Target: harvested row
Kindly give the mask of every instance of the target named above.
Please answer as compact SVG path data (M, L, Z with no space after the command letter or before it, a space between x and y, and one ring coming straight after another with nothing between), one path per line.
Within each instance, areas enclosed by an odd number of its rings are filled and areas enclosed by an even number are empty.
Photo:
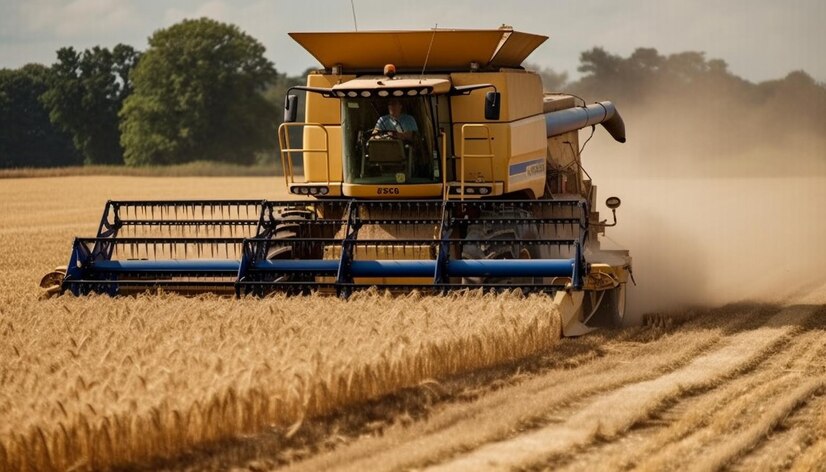
M407 427L398 425L385 431L381 436L358 441L350 447L318 456L290 467L290 472L332 469L349 471L368 470L395 470L420 467L447 458L485 443L506 439L531 424L551 422L558 410L565 407L576 408L577 403L588 397L611 391L632 383L653 379L685 365L697 356L712 349L732 331L752 327L755 319L733 316L742 306L714 311L707 316L684 324L669 334L653 339L648 338L662 331L643 328L604 335L592 334L583 338L565 340L549 355L558 360L561 368L524 381L517 387L500 390L468 404L457 404L435 414L425 422ZM772 312L772 308L748 308L761 317Z
M78 466L96 469L176 455L194 446L241 434L253 434L269 428L297 429L303 420L434 378L510 361L552 347L561 336L558 315L550 310L548 297L467 293L441 297L424 297L414 294L400 299L368 292L344 301L327 297L282 298L233 300L208 297L149 296L118 299L105 297L61 298L32 305L0 308L0 417L0 470L61 470Z
M794 462L791 469L796 472L800 472L814 470L826 463L826 402L821 402L821 408L814 412L816 416L814 421L813 430L815 433L813 442Z
M813 416L806 424L795 424L801 442L783 458L771 457L789 466L793 461L802 470L813 470L823 454L822 413L826 402L823 376L826 341L823 335L823 307L802 305L779 310L770 306L736 305L708 312L679 326L637 329L564 341L547 355L552 365L549 370L483 396L469 403L459 402L435 409L426 420L411 425L399 424L385 429L381 436L361 439L286 468L291 472L310 470L395 470L412 469L443 470L607 470L693 468L711 470L732 466L757 454L768 433L800 409Z
M676 398L693 389L704 389L719 384L765 358L781 346L787 337L795 333L796 324L812 315L813 309L795 308L788 309L773 317L765 327L740 333L730 337L720 348L695 358L686 366L652 380L632 384L598 397L574 413L561 424L552 424L540 429L508 440L485 445L469 453L429 469L435 471L464 470L504 470L536 464L552 456L564 453L575 447L587 445L599 438L613 439L660 407L663 403Z
M644 470L661 470L665 468L712 467L713 463L730 465L735 457L749 449L764 433L774 427L778 418L782 418L801 401L818 388L819 379L811 380L810 374L816 364L812 361L826 354L826 340L820 331L807 331L797 337L786 347L751 371L723 383L718 387L681 399L643 422L641 427L611 441L593 445L584 451L569 456L570 462L563 468L560 460L549 461L548 468L555 470L580 470L598 466L610 470L623 470L633 468ZM745 470L754 470L753 465Z

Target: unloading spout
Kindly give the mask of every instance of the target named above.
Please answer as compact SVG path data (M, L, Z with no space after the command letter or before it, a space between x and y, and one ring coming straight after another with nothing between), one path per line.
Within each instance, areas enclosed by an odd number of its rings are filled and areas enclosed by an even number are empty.
M545 114L547 137L555 136L597 124L601 124L617 142L624 143L626 140L624 122L613 104L609 101L603 101L583 107L570 108L551 112Z

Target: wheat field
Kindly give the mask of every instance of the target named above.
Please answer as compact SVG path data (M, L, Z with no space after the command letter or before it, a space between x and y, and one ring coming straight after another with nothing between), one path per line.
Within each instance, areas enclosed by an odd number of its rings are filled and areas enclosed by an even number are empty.
M67 177L3 180L0 185L0 250L4 255L0 297L0 470L287 470L292 471L503 470L735 470L826 470L826 280L807 276L789 297L647 314L641 326L559 340L560 325L547 297L464 293L435 298L414 293L400 298L367 291L345 301L321 296L254 298L189 297L167 294L114 298L95 296L38 300L41 273L67 262L72 237L94 232L106 198L279 198L274 178L211 178Z
M291 434L309 419L433 379L518 359L552 347L560 338L560 324L548 298L466 293L442 297L423 297L415 293L399 298L369 291L345 301L325 296L233 299L207 295L191 298L169 294L114 298L104 296L72 297L38 300L37 277L67 257L73 232L90 234L107 196L137 194L135 179L113 178L5 180L0 248L11 256L0 294L0 415L0 470L97 470L171 457L203 444L279 428ZM176 179L155 179L141 190L157 198L186 198L195 192L232 197L237 188L250 190L245 179L203 179L186 188ZM78 193L59 196L48 189L54 183Z

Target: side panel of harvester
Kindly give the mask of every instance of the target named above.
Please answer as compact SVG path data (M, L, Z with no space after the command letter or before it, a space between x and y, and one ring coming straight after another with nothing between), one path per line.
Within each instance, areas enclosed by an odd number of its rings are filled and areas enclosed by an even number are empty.
M285 153L282 163L288 188L295 183L307 183L327 188L326 197L340 197L343 174L342 167L343 157L340 101L335 98L326 98L316 93L307 93L305 97L305 123L296 123L289 126L286 131L289 137L288 146L296 151ZM355 75L339 76L324 74L309 74L307 83L309 87L329 88L337 83L354 79ZM296 166L300 161L301 169L293 167L289 173L285 167ZM302 179L293 175L304 175Z
M500 116L498 121L486 121L484 115L485 96L481 92L451 97L451 106L453 119L454 153L458 158L466 160L464 179L468 182L501 182L502 193L496 195L528 192L527 198L536 198L542 195L545 181L545 161L546 151L545 128L542 106L542 87L540 78L535 72L514 69L488 73L452 73L451 79L456 87L486 83L492 84L501 95ZM493 151L493 166L483 158L463 156L467 154L477 156L487 154L489 147L485 136L489 130L491 139L490 146ZM489 173L492 166L493 176Z

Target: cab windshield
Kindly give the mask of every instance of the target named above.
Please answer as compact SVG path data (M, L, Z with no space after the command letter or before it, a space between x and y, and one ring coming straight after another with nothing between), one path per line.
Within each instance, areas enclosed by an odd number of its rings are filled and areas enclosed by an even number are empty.
M346 183L377 184L418 184L440 182L439 159L434 137L432 113L428 97L384 98L342 98L342 127L344 142L344 179Z

